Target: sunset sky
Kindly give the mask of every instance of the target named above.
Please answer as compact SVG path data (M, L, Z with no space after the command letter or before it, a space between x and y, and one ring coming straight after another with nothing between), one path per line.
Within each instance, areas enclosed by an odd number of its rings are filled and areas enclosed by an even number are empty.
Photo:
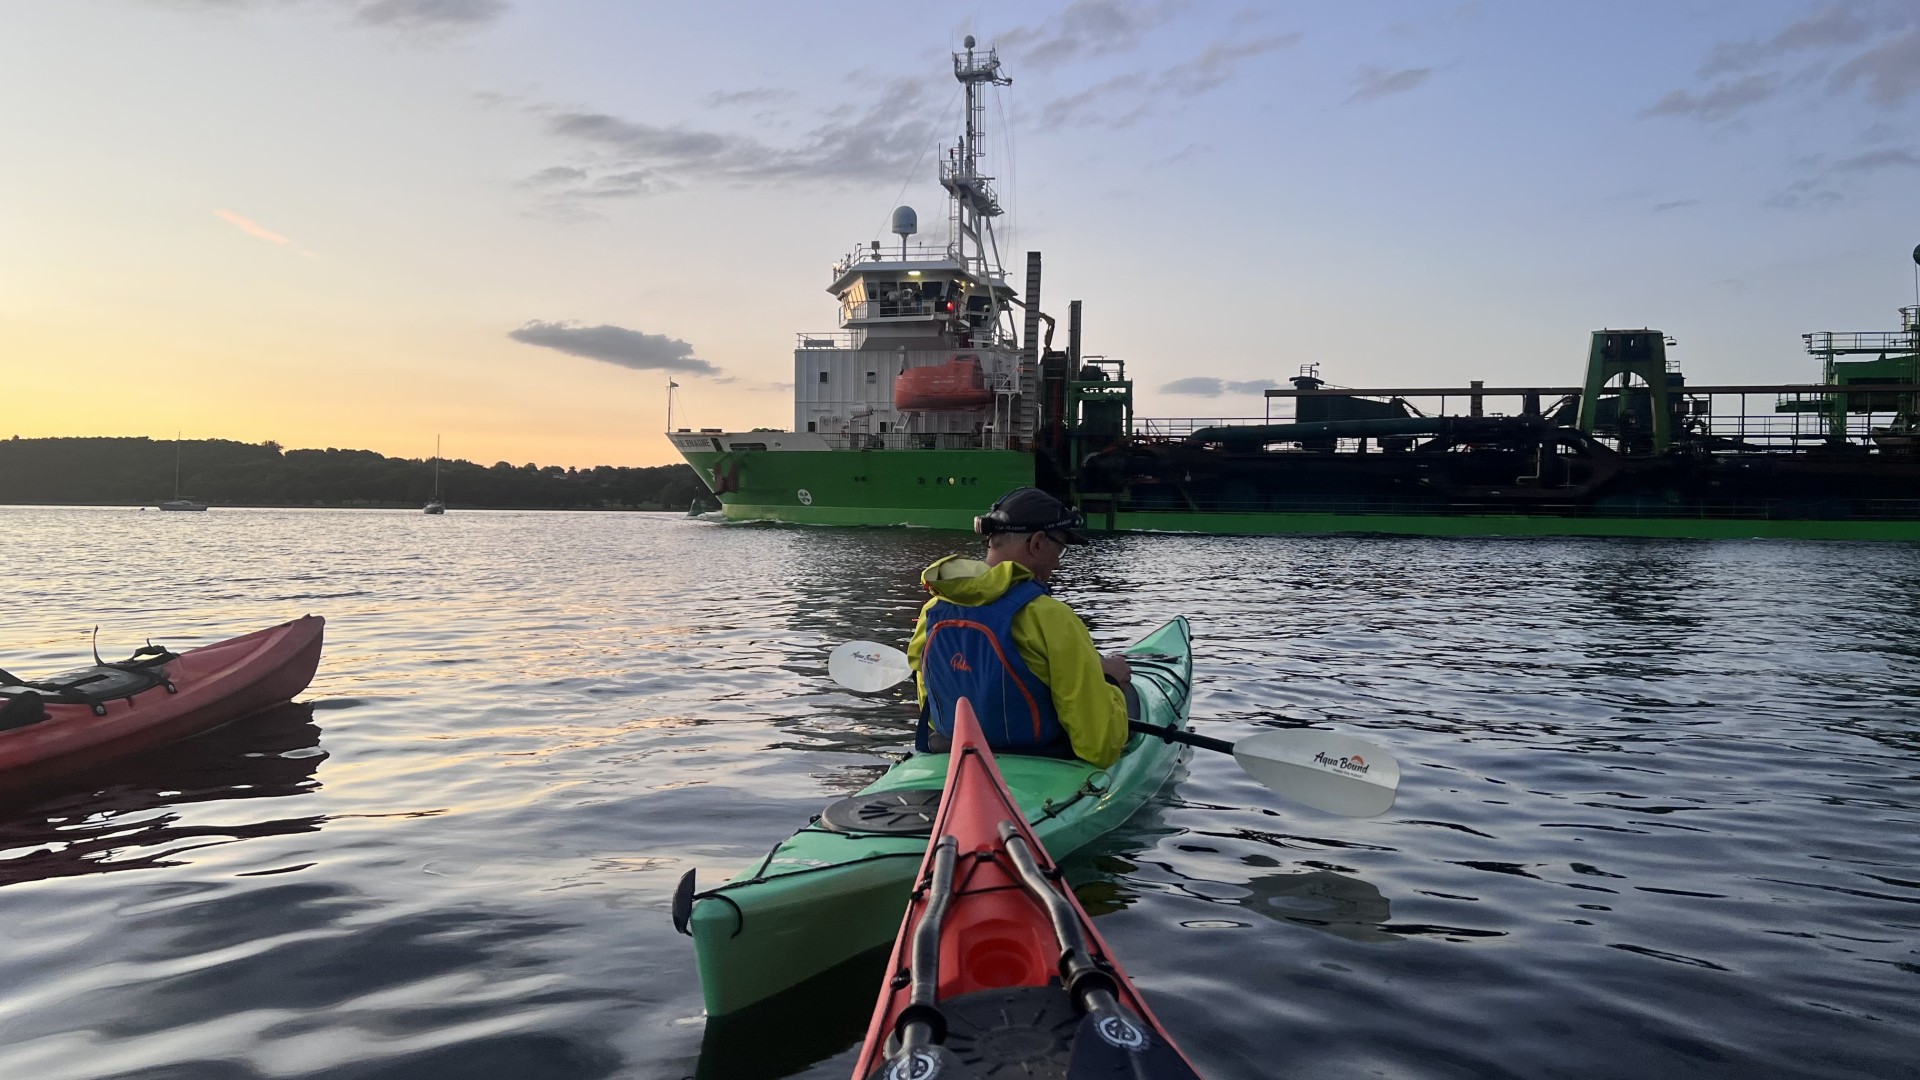
M969 32L998 49L1012 81L988 111L988 170L1000 179L1003 253L1045 252L1045 307L1085 300L1088 351L1127 360L1145 416L1259 416L1262 388L1317 362L1324 377L1348 386L1579 381L1589 330L1614 325L1665 329L1692 382L1813 381L1820 372L1798 336L1812 330L1898 330L1897 307L1917 302L1913 250L1920 241L1920 1L1823 3L1752 0L1322 4L1147 2L838 5L499 0L66 0L6 5L0 20L0 436L145 435L361 448L425 458L441 434L449 457L576 466L665 464L665 383L681 383L676 425L788 426L795 334L835 328L828 267L909 203L934 241L946 221L934 164L961 124L949 55Z

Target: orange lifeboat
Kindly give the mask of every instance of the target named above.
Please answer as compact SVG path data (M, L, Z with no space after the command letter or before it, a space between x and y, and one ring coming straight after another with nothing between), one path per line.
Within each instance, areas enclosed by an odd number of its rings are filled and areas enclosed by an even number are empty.
M985 381L977 358L957 356L944 364L907 369L897 377L894 388L894 407L902 411L975 409L992 404L994 394Z

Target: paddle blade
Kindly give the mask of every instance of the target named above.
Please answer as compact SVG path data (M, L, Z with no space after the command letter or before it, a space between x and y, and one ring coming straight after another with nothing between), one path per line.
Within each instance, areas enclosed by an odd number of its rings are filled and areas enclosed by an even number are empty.
M1345 816L1366 817L1382 814L1393 806L1400 777L1397 761L1375 744L1325 730L1265 731L1236 741L1233 753L1237 762L1253 777L1274 790L1308 806Z
M1097 1010L1084 1016L1076 1033L1065 1080L1200 1080L1198 1075L1177 1049L1134 1017L1119 1010Z
M833 649L828 662L828 673L835 682L857 692L869 693L887 689L912 675L906 655L899 650L873 642L854 641L845 643Z
M975 1080L977 1074L966 1066L960 1057L943 1046L930 1045L900 1051L884 1061L870 1074L868 1080Z

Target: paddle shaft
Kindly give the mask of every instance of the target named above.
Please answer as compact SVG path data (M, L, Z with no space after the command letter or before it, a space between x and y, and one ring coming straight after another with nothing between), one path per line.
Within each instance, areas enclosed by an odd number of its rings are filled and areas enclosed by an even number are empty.
M1129 719L1128 724L1130 730L1158 737L1170 742L1179 743L1232 755L1236 746L1233 742L1204 736L1170 727L1150 724L1141 721Z

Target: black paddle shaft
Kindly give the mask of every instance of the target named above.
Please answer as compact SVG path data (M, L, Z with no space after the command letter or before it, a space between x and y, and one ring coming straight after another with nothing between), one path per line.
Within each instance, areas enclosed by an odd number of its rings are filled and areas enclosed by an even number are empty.
M1234 753L1234 743L1201 735L1171 727L1151 724L1142 721L1129 719L1128 724L1130 730L1164 739L1165 741L1183 744L1229 754Z

